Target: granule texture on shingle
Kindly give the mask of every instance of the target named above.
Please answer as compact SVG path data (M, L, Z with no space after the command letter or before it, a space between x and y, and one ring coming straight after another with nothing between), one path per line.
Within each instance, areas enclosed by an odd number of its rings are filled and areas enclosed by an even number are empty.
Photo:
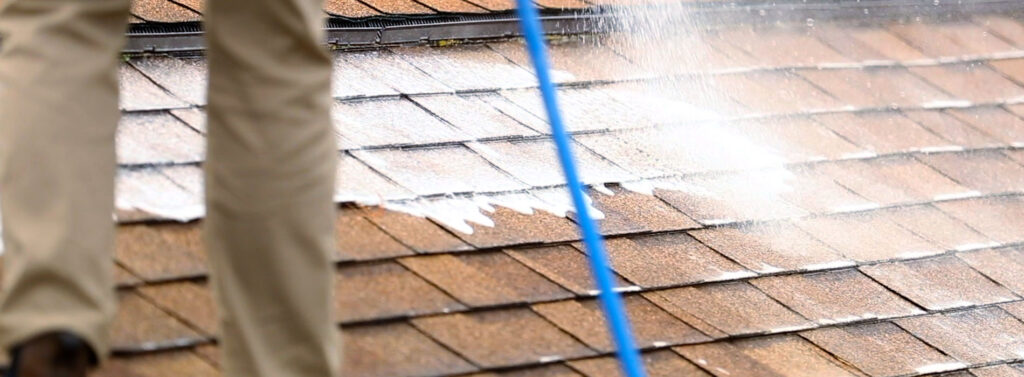
M1024 367L1020 364L1011 364L1005 365L1000 365L978 368L969 370L974 377L1024 377Z
M481 143L468 143L467 145L485 159L522 182L533 187L555 186L565 184L565 178L559 166L556 145L550 140L530 140L528 141L500 141ZM617 182L635 180L634 176L601 157L586 149L574 145L575 157L578 165L580 181L585 184L593 183Z
M366 4L375 9L385 14L394 15L426 15L435 13L435 12L419 3L412 0L361 0Z
M193 224L162 224L158 226L143 224L123 225L117 228L115 255L117 261L144 280L155 281L186 277L193 277L206 273L207 259L201 242L199 225Z
M896 112L856 113L837 113L813 116L815 120L857 145L880 154L913 151L928 148L948 146L950 143L936 136L911 120Z
M996 284L953 255L935 258L867 266L861 266L860 270L905 297L930 310L938 310L1010 301L1017 298L1014 294L1005 288Z
M343 58L346 52L338 52L333 55L332 96L337 99L343 99L384 96L396 96L401 94L378 77L369 73L358 66L350 63ZM374 12L360 3L353 0L352 3L374 13ZM339 2L331 1L327 4Z
M1001 75L984 64L976 63L958 64L914 67L909 68L911 72L923 78L927 81L949 93L953 93L957 97L968 100L974 103L985 103L1000 102L1019 97L1024 96L1024 88Z
M798 27L788 28L774 28L756 29L752 27L736 27L723 30L719 34L730 43L740 48L752 56L774 66L794 66L815 65L823 63L845 62L849 60L808 33L806 29Z
M469 13L487 13L487 10L470 2L462 0L418 0L425 5L439 12L446 13L460 13L464 14Z
M494 207L495 211L484 214L494 222L494 227L473 224L473 233L469 234L453 230L454 234L467 243L479 248L486 248L528 244L537 244L576 240L580 238L578 227L565 217L557 216L543 210L535 210L530 214L523 213L499 205Z
M843 255L856 261L863 262L905 258L936 254L944 250L939 247L900 226L883 213L875 212L866 212L796 220L797 226L837 250Z
M121 358L113 358L96 371L95 377L119 377L152 376L156 377L171 376L212 377L220 377L221 373L213 366L194 353L186 350L144 354Z
M486 367L495 367L537 363L538 361L562 358L568 359L592 355L594 351L574 339L528 309L507 309L466 314L454 314L436 317L417 318L412 321L414 325L442 343L479 365Z
M494 167L484 159L471 150L462 146L432 148L403 150L395 149L364 151L353 151L352 154L389 178L419 195L428 195L452 193L485 192L507 191L523 189L528 187Z
M400 263L469 306L486 306L516 303L523 303L570 298L570 293L502 252L490 252L461 255L453 255L449 254L413 257L401 259Z
M637 346L641 348L670 344L683 344L711 340L707 336L638 295L628 295L623 300ZM615 347L608 333L608 326L599 303L596 299L582 299L532 305L534 310L559 327L598 351L607 352L615 351Z
M164 164L171 163L185 163L202 161L205 157L205 141L202 135L167 113L142 113L138 114L128 114L122 117L116 135L118 163L125 165Z
M968 191L930 167L911 157L896 156L867 160L853 159L826 163L815 166L814 169L823 173L854 192L880 205L889 205L931 200L938 195Z
M1024 190L1024 167L996 150L988 150L965 153L933 154L917 157L922 161L955 180L967 188L985 193L995 193Z
M737 122L744 135L753 141L766 145L775 150L788 162L807 162L827 159L829 160L838 159L844 156L864 152L865 150L845 140L827 128L820 125L807 118L794 118L790 119L769 119L749 120Z
M1019 295L1024 295L1024 251L1019 247L1006 248L982 250L958 253L957 257L963 260L976 270Z
M324 11L331 15L346 18L354 19L381 15L381 13L357 0L325 0L323 7Z
M135 68L127 63L122 63L119 67L118 76L119 74L120 107L121 111L135 111L156 110L187 107L187 103L175 97L156 85Z
M920 314L924 312L912 304L889 291L881 285L854 269L770 277L751 280L752 284L783 304L807 318L825 324L876 318L884 318Z
M861 375L844 367L842 362L802 338L792 335L781 335L726 342L720 342L689 346L676 347L674 350L719 377L755 375L769 377L816 377L821 376L852 377Z
M712 248L754 271L766 273L788 270L815 269L831 266L853 265L853 262L839 255L835 250L814 238L788 221L779 221L708 228L692 231L691 235Z
M136 292L127 292L119 295L119 307L111 333L112 348L116 350L139 351L164 347L185 342L201 340L203 337L180 321L159 309Z
M139 291L143 296L150 300L157 306L185 322L191 327L199 329L204 336L213 336L217 333L218 319L213 296L209 285L186 281L174 283L141 287Z
M504 371L488 372L473 374L467 377L585 377L564 364L544 364L539 366L508 370Z
M881 322L840 327L828 327L801 333L801 335L830 353L842 359L870 375L876 377L937 372L960 368L967 365L941 353L890 322Z
M560 90L559 95L559 104L564 116L566 129L571 132L580 131L592 131L651 127L656 124L642 115L631 111L624 104L620 103L603 91L596 88L575 88ZM527 90L506 90L499 94L538 117L546 119L547 115L539 91L535 89Z
M1024 323L997 307L986 307L957 312L916 317L895 320L896 324L944 352L966 363L977 364L998 361L1019 359L1024 352Z
M191 107L189 108L169 110L169 113L183 122L196 131L205 135L207 132L207 119L205 110L199 108Z
M431 314L463 309L466 307L424 279L395 262L390 261L381 263L360 264L340 267L335 276L335 287L337 294L335 300L335 311L342 322L349 322L393 317Z
M594 190L590 190L590 196L594 201L593 206L605 216L597 222L603 234L614 234L679 230L699 227L698 223L652 194L634 192L624 189L620 186L607 187L614 195L608 195Z
M970 249L992 244L993 241L967 226L963 222L948 215L930 205L919 205L921 206L899 207L883 210L888 217L901 226L936 244L946 251L951 250Z
M578 295L586 295L597 290L590 271L586 255L574 247L566 245L531 248L521 248L509 249L504 251L509 255L541 275ZM613 276L615 287L626 287L630 285L617 275Z
M403 59L400 55L404 51L398 48L397 53L387 50L377 50L339 53L338 57L354 67L359 68L370 76L378 79L403 94L436 93L447 93L453 90L443 83L431 77Z
M629 77L631 73L635 72L635 68L629 61L618 55L611 48L602 45L594 38L584 37L563 41L552 41L549 46L549 56L552 67L552 79L556 82L570 82L604 80L621 80ZM489 47L520 66L525 67L533 67L523 41L511 41L510 42L490 43Z
M197 58L154 57L147 57L130 60L130 64L177 97L194 105L206 105L207 73L207 59Z
M408 246L418 252L425 253L461 251L472 248L438 225L424 217L407 214L378 207L368 207L363 210L363 215L373 223L403 244Z
M956 109L948 110L949 114L977 129L992 136L1003 145L1024 142L1024 120L1020 116L1020 105L1016 106L1007 106L1006 109L998 107L977 107L962 109Z
M483 100L481 95L464 95L444 94L442 95L423 95L410 97L413 101L470 136L477 139L520 137L537 135L537 132L520 123L515 119Z
M796 168L788 170L791 176L788 185L788 190L782 190L779 196L788 202L792 203L812 214L819 214L846 211L850 209L863 208L873 206L877 204L861 196L838 183L830 177L815 169L805 168Z
M706 281L711 281L753 275L753 273L722 256L685 233L671 233L665 234L611 239L607 241L608 253L613 270L632 282L644 287L660 287Z
M535 79L530 72L511 62L484 45L468 45L453 49L439 49L423 47L403 47L391 49L403 59L435 79L454 89L462 91L532 87L536 85Z
M338 213L335 226L336 232L336 246L342 260L359 260L380 259L415 254L412 250L400 243L364 217L356 210L343 210Z
M339 157L335 186L335 201L350 201L375 203L384 200L407 199L415 197L412 192L383 176L369 167L363 162L346 153L342 153Z
M478 369L458 355L447 349L405 322L387 324L342 328L342 337L345 341L342 367L344 376L423 376L473 372Z
M1008 243L1024 240L1024 200L1016 195L1006 197L997 197L981 198L943 202L934 204L942 211L962 221L966 224L984 235L997 242Z
M337 132L360 147L427 144L465 140L470 137L464 133L453 128L407 99L376 99L372 100L336 102L333 110L335 126ZM407 127L414 123L416 127Z
M668 350L661 350L650 352L645 352L640 354L648 376L653 377L709 377L711 376L675 352ZM573 368L584 373L589 377L623 377L618 359L607 356L598 358L575 360L568 362Z
M131 6L130 13L148 22L165 23L193 22L200 20L200 15L192 10L168 0L135 0L130 2Z
M798 314L783 306L747 282L729 282L723 283L679 288L657 291L651 294L659 295L673 305L664 309L672 313L679 312L694 316L730 335L752 334L782 331L805 328L811 325L809 321Z
M203 200L196 192L192 192L182 187L160 171L161 169L147 168L145 169L119 169L115 179L116 205L115 213L117 221L122 222L151 219L155 217L173 218L182 221L189 220L201 216Z
M996 146L1002 144L1001 142L992 136L973 127L969 124L951 115L947 112L930 110L904 110L903 115L913 120L922 126L948 141L953 145L969 148L979 148Z

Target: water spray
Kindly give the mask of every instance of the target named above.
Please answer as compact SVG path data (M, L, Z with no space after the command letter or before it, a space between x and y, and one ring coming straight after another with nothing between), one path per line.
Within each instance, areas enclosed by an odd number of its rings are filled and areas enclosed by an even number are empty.
M557 147L558 155L576 211L591 269L599 291L599 299L607 320L609 329L617 349L617 354L624 374L628 377L646 377L645 371L631 333L629 322L621 296L614 290L612 274L603 241L590 214L581 182L579 178L571 144L563 123L557 102L555 87L551 83L549 63L538 12L531 0L517 0L517 11L539 84L542 97L552 132L552 137Z

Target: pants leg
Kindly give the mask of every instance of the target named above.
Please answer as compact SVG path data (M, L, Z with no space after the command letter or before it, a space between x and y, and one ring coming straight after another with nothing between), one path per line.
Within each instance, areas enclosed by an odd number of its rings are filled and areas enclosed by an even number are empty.
M3 292L0 302L0 346L8 348L41 333L56 330L70 331L84 338L102 358L108 351L108 327L116 311L111 258L114 228L112 218L115 170L114 134L119 115L117 73L119 52L123 43L129 5L128 0L4 0L0 16L2 47L0 54L0 190L2 210L4 251Z
M224 358L222 366L227 377L323 377L339 375L340 355L332 307L334 234L333 229L335 211L332 201L336 159L336 141L330 119L330 57L322 43L323 14L320 0L210 0L207 10L207 36L210 76L208 120L209 146L205 168L208 212L205 227L215 293L221 311L221 341Z

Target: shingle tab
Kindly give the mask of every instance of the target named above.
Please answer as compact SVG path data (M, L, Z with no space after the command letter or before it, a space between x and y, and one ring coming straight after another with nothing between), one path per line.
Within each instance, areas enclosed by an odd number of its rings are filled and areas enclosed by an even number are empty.
M338 202L347 202L351 201L376 204L384 200L406 199L416 197L412 192L385 177L357 159L346 153L342 153L339 157L336 176L334 200Z
M544 301L571 297L570 293L502 252L490 252L455 256L451 255L421 256L401 259L400 263L449 293L462 302L472 306L487 306L505 304Z
M390 262L363 264L341 267L335 277L335 287L337 294L335 300L335 310L342 322L349 322L403 316L431 314L466 308L447 294L417 275L396 263Z
M1019 247L1006 248L983 250L960 253L956 256L978 271L1019 295L1024 295L1024 251Z
M1012 292L994 283L973 269L963 261L951 256L936 258L859 267L860 270L905 297L930 310L937 310L1010 301L1017 298Z
M829 129L807 118L785 118L781 119L763 119L739 122L739 129L750 139L755 142L764 144L775 150L789 162L802 162L838 159L850 155L864 153L866 150L853 144L839 136Z
M971 374L976 377L1024 377L1024 367L1020 364L1013 364L1011 365L999 365L974 369L970 370Z
M522 182L533 187L555 186L565 184L565 179L559 163L555 144L548 139L523 141L501 141L482 143L468 143L467 145L481 156ZM637 178L592 152L577 145L574 149L579 172L580 181L585 184L590 183L623 182Z
M403 94L434 93L443 93L453 91L448 86L433 78L406 61L399 54L386 50L370 50L372 51L348 52L341 53L337 56L349 64L361 69L371 76L380 80Z
M602 46L598 40L584 36L560 41L551 41L548 48L554 82L562 83L601 80L616 81L631 77L636 69L629 61L618 55L610 47ZM524 42L520 41L505 42L488 44L490 48L522 67L532 70L532 64L527 53Z
M958 312L894 320L901 327L953 357L970 364L979 364L988 362L1019 359L1024 352L1024 324L1001 309L993 307L989 307Z
M695 239L685 233L673 233L658 235L611 239L606 242L609 256L613 269L627 279L643 287L658 287L706 281L711 281L753 275L753 273L725 258L713 250L703 245Z
M161 86L169 91L177 97L195 105L206 105L207 73L206 59L196 58L154 57L146 57L131 60L130 64Z
M468 243L479 248L485 248L516 245L546 243L575 240L580 238L578 229L570 220L564 217L554 215L544 210L535 210L528 214L504 207L499 205L494 207L495 212L484 214L493 221L494 226L473 226L473 232L469 234L453 230L456 236Z
M1019 106L1009 106L1005 109L996 107L979 107L963 109L948 110L949 114L981 131L990 135L999 141L1004 145L1024 142L1024 119L1020 118Z
M630 295L623 299L637 346L642 348L672 344L682 344L710 340L707 336L638 295ZM592 299L584 300L572 300L533 305L533 309L557 326L584 342L590 347L602 352L611 352L616 349L608 333L608 327L598 300Z
M222 373L191 351L172 351L153 354L137 355L125 358L114 358L96 371L95 377L135 377L139 376L146 377L152 376L156 377L171 376L212 377L219 377Z
M968 188L986 193L994 193L1024 190L1024 167L1009 158L998 151L975 151L968 153L932 154L918 157L919 159Z
M679 288L653 292L648 295L659 295L672 305L664 308L672 314L678 313L682 316L693 316L730 335L750 334L785 331L806 328L812 325L808 320L780 304L747 282L731 282Z
M875 112L858 114L846 113L839 113L815 116L814 119L857 145L880 154L912 151L931 148L948 146L950 143L937 137L909 119L895 112Z
M134 165L178 163L184 163L202 161L205 157L205 140L201 135L167 113L145 113L141 114L127 114L123 116L117 132L117 141L118 163Z
M470 45L452 49L440 49L420 47L406 47L390 49L403 59L435 79L456 90L469 90L514 88L531 87L536 85L534 77L526 70L509 61L484 45Z
M448 94L444 95L431 95L415 96L411 99L473 138L479 139L516 137L537 135L537 132L529 128L490 104L483 99L483 95L459 95ZM492 97L498 97L493 94L488 95Z
M135 292L121 294L119 308L111 333L112 348L119 350L132 350L137 351L153 349L186 342L200 340L201 336L193 330L161 310Z
M194 277L205 273L207 261L205 252L200 239L199 226L192 224L161 224L157 226L140 224L138 225L122 225L118 227L115 255L117 261L144 280L155 281L185 277Z
M975 103L986 103L999 102L1024 96L1024 88L1009 80L985 65L975 63L973 64L962 64L916 67L910 68L911 72L920 76L927 81L959 98L963 98Z
M134 111L155 110L187 107L186 103L171 95L151 81L136 69L124 62L119 67L120 109L126 111ZM163 2L164 0L153 0Z
M912 157L900 156L887 157L865 160L856 159L822 164L813 167L834 179L837 183L870 200L881 205L890 205L933 200L938 197L965 193L971 190L958 184L940 172Z
M324 5L324 11L333 16L348 18L360 18L376 16L380 16L382 14L357 0L325 0Z
M903 115L913 120L925 128L933 132L954 145L970 148L990 147L1002 144L996 139L990 135L979 130L949 114L949 112L928 110L915 110L911 111L903 111Z
M1024 201L1021 197L1012 196L1008 197L999 197L981 198L944 202L935 204L939 209L963 222L996 242L1009 243L1024 240Z
M338 133L354 143L356 147L429 144L465 140L471 138L462 132L451 127L405 98L346 102L336 102L334 109L334 117L335 127ZM407 127L414 123L417 127Z
M681 376L692 377L710 377L710 375L703 371L674 352L667 350L648 352L640 354L649 377L677 377ZM611 357L596 358L570 361L569 364L575 369L584 373L589 377L626 377L622 374L618 359Z
M901 61L907 61L928 58L923 53L895 35L881 27L851 27L844 30L850 33L856 39L868 47L878 51L884 56L890 59Z
M958 250L971 249L991 245L993 241L967 226L961 221L951 217L931 205L902 207L883 210L884 214L901 226L932 242L944 250Z
M676 351L718 377L742 376L787 377L816 377L821 376L852 377L861 375L846 368L843 363L802 338L791 335L784 335L725 342L719 342L699 345L676 347Z
M838 254L835 250L814 238L791 223L786 221L707 228L690 232L691 235L712 248L754 271L764 273L777 272L781 270L811 270L828 267L851 265L855 263Z
M782 170L771 170L687 178L675 185L680 189L659 189L655 191L656 195L692 218L704 224L718 224L739 221L777 219L804 216L807 212L782 198L780 194L789 188L790 173Z
M651 194L629 191L618 186L608 188L614 195L607 195L591 190L591 197L594 201L593 206L605 216L597 222L603 234L613 234L641 232L679 230L699 227L698 223L660 199Z
M199 20L199 14L174 2L167 0L135 0L130 2L131 6L130 10L132 14L148 22L167 23L194 22Z
M376 225L405 245L410 247L418 252L426 253L460 251L470 249L470 246L461 241L456 237L439 226L426 218L389 210L377 207L365 208L362 214Z
M828 62L844 62L849 60L807 33L808 29L796 27L792 28L770 28L762 30L744 27L736 27L723 30L720 35L734 45L742 49L754 57L774 66L794 66L815 65Z
M769 277L751 280L752 284L793 310L807 318L825 324L876 318L884 318L924 313L922 311L856 270L851 269L837 271Z
M870 375L875 377L947 371L966 366L932 348L890 322L875 323L842 327L831 327L805 332L801 335L828 351Z
M587 295L596 292L596 285L589 269L589 265L585 255L577 249L567 245L533 248L519 248L506 250L505 252L520 262L554 282L578 295ZM614 274L615 287L625 287L630 286L620 277Z
M345 376L424 376L472 372L478 369L462 358L405 323L397 323L378 325L344 328L342 332L345 343L343 370Z
M353 151L352 154L389 178L419 195L455 193L508 191L528 188L492 166L484 159L464 146L454 146L423 149L403 150L394 149L367 151Z
M203 336L212 337L217 333L218 323L218 318L214 303L214 299L208 285L192 282L180 282L160 285L152 285L140 288L141 294L160 308L170 313L175 317L183 321L188 325L201 331Z
M335 226L337 237L337 246L340 258L344 260L362 260L388 258L397 256L412 255L413 251L384 232L364 217L359 214L357 210L341 210L338 215Z
M479 365L487 367L507 366L563 358L572 358L592 355L594 352L537 315L526 309L509 309L465 314L455 314L437 317L421 318L413 320L414 325L429 334L434 338Z
M795 222L799 227L838 251L845 256L859 262L908 258L941 253L941 248L901 227L884 214L876 212L866 212L805 219Z

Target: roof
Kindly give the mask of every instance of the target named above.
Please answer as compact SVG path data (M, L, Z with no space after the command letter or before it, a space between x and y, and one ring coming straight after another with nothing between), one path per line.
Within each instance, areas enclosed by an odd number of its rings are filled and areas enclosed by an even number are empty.
M616 277L652 376L911 376L948 372L975 377L1024 375L1020 362L1024 351L1024 254L1024 16L979 14L967 18L726 26L645 40L621 33L561 38L551 45L567 119L608 247ZM407 47L335 52L335 119L339 135L337 302L348 376L615 376L612 351L557 170L521 42L513 40L444 47ZM102 376L217 376L216 319L206 279L205 252L197 239L202 213L201 182L205 61L201 58L154 56L128 60L121 69L124 119L119 132L118 246L116 256L121 307L113 338L118 354Z

